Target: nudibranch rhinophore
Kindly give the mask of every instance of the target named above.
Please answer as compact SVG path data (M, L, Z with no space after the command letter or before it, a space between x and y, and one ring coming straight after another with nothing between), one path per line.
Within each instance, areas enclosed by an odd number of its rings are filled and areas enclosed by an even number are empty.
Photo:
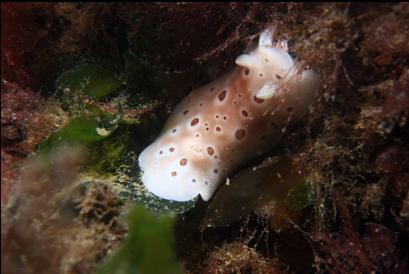
M142 182L149 191L161 198L178 201L188 201L200 195L205 201L209 200L219 185L234 170L253 158L267 152L283 135L287 127L307 113L319 86L318 76L311 70L305 70L289 55L286 41L273 42L274 28L268 28L260 34L258 47L249 53L240 55L235 61L238 66L230 73L204 86L192 91L175 109L169 118L158 138L140 154L138 160L142 173Z

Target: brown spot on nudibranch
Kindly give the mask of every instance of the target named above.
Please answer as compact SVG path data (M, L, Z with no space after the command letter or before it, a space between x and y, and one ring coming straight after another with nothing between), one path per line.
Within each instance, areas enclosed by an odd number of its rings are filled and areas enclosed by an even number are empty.
M244 72L244 73L246 76L249 75L250 71L247 67Z
M280 80L281 79L283 78L281 76L277 74L278 75L275 75L276 78Z
M178 129L173 129L172 131L174 134L177 130Z
M217 126L216 129L217 132L220 132L221 131L221 127Z
M235 134L236 139L240 140L244 138L245 136L245 131L244 129L240 129L236 131Z
M180 160L180 164L181 166L185 166L187 164L188 160L185 158L184 158Z
M218 169L214 169L214 173L217 174L218 173Z
M198 124L199 123L199 119L198 118L194 118L191 122L191 126L194 126Z
M189 114L187 113L190 111L186 110L183 112L183 115Z
M288 107L287 110L288 112L292 112L293 108L292 107Z
M214 149L212 147L208 147L207 150L207 151L209 155L213 155L214 153Z
M171 174L173 178L174 177L177 176L177 172L175 171L174 170Z
M162 149L159 153L161 156L163 153Z
M227 92L227 90L223 90L218 96L218 98L221 102L222 101L225 99Z
M248 112L246 110L242 110L242 112L241 112L244 117L247 117L248 116Z
M171 152L174 152L176 150L174 149L176 148L173 147L169 148L170 153Z

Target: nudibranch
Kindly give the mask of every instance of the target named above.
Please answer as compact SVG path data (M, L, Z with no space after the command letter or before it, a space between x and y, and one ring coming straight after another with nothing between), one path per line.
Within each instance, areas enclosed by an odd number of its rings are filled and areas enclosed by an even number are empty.
M320 84L317 75L310 69L305 69L289 55L286 41L273 41L274 28L269 28L261 33L257 47L249 53L240 55L235 61L238 66L228 74L206 85L192 91L175 109L169 118L158 138L140 154L138 160L142 173L142 182L149 191L161 198L177 201L188 201L199 195L206 201L210 199L217 188L234 170L253 158L266 152L281 139L287 127L299 119L307 113Z

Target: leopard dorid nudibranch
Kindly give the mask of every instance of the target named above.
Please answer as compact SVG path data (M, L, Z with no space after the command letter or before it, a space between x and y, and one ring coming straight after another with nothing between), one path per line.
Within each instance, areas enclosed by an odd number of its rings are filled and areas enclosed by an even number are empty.
M219 185L231 172L253 158L266 152L279 141L287 127L307 113L318 87L318 78L312 70L305 70L289 55L286 41L272 42L274 29L270 28L260 34L258 47L249 53L240 55L236 60L237 67L226 75L204 86L192 91L175 109L158 138L140 154L138 160L142 173L142 182L149 191L161 198L178 201L188 201L200 195L205 201L209 200Z

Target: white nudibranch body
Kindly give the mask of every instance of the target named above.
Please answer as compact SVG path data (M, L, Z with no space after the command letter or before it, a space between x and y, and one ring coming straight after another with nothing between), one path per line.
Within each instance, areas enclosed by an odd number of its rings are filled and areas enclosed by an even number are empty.
M249 53L240 55L236 60L237 66L233 71L209 84L192 91L175 109L165 125L159 137L141 153L138 159L142 174L142 181L148 190L161 198L178 201L188 201L199 195L205 200L209 200L217 188L231 172L253 158L266 152L281 139L287 127L306 114L314 98L319 85L318 76L311 70L302 70L288 53L287 43L283 40L273 44L273 29L267 29L260 35L258 47Z

